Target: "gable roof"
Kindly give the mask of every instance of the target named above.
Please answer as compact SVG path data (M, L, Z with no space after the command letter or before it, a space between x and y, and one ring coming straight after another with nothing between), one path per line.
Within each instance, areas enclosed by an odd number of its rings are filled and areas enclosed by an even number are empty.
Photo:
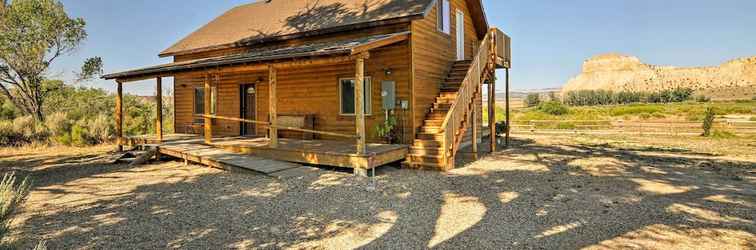
M260 43L271 41L290 39L310 34L343 31L353 28L370 27L421 18L426 15L437 0L259 0L255 2L239 6L228 11L160 53L161 57ZM465 0L470 5L478 5L470 8L475 21L476 29L484 33L488 29L480 0Z

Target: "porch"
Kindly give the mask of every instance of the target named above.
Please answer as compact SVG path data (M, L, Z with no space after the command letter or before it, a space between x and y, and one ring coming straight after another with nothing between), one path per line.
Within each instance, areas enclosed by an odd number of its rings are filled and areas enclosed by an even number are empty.
M306 164L331 166L347 168L353 168L357 174L365 175L364 171L380 166L405 159L408 152L408 145L367 143L364 154L355 154L356 143L352 141L322 140L305 140L285 138L278 138L278 147L271 147L271 138L242 136L226 137L214 137L210 143L206 143L203 136L192 134L165 134L161 140L153 135L147 135L126 137L123 144L128 146L149 145L157 146L160 153L190 161L204 163L201 157L194 156L189 152L192 146L210 146L232 152L255 156L262 158ZM177 145L183 145L183 147L174 147Z

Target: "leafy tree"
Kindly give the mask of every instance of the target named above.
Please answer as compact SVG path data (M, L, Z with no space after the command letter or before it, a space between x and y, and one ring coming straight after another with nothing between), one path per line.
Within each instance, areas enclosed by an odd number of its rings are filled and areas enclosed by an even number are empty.
M567 107L566 107L561 103L557 101L547 101L549 102L544 102L539 104L537 108L537 110L548 114L555 115L563 115L568 113L569 111Z
M531 107L536 106L541 102L540 99L540 95L537 93L531 93L526 96L525 103L526 107Z
M59 58L69 54L77 49L82 41L86 39L85 22L82 18L70 18L66 13L62 4L56 0L14 0L9 2L4 1L0 10L0 92L10 100L23 112L32 116L39 121L44 120L43 105L48 94L56 89L45 86L48 68ZM94 74L101 72L102 60L98 58L88 59L79 75L79 79L89 79Z

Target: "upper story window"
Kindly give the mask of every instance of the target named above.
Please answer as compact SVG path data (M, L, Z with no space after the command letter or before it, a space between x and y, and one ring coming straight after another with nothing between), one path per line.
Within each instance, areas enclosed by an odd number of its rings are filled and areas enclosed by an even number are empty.
M437 8L438 12L437 19L437 27L439 31L444 33L446 34L450 34L450 4L449 0L439 0Z

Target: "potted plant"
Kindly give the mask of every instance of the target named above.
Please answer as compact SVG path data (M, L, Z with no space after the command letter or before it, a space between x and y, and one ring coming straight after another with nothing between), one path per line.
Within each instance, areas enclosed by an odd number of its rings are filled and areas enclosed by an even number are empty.
M382 138L384 143L391 144L395 144L399 142L396 130L397 118L392 114L387 116L387 118L381 123L376 126L376 130L379 137Z

